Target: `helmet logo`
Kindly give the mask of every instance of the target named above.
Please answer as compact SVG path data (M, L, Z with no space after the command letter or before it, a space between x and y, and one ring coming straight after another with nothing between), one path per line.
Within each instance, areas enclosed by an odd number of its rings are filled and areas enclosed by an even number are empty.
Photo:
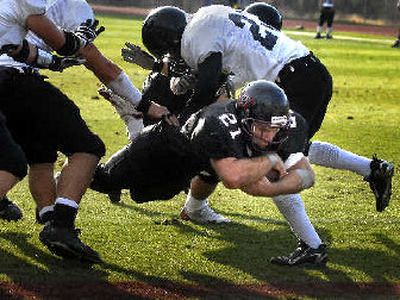
M271 119L270 126L273 127L281 128L286 126L288 122L288 120L287 116L272 116Z
M245 93L242 93L239 98L238 101L238 106L244 110L248 110L248 109L256 104L256 102L254 98L250 96Z

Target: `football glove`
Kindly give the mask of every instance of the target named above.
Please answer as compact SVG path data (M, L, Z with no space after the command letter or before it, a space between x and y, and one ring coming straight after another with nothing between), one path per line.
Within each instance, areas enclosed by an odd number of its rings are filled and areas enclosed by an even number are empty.
M53 54L53 59L52 63L48 66L48 69L52 71L61 72L66 69L73 66L77 66L86 63L86 60L81 58L73 57L62 57L54 55Z
M155 58L151 55L145 51L143 50L138 46L128 42L125 43L125 48L122 48L121 51L122 58L127 62L131 63L136 64L143 68L143 69L152 70L155 60Z
M94 21L90 19L89 19L84 22L80 24L80 25L74 32L74 33L77 37L81 39L83 46L85 46L90 43L92 43L104 30L105 32L105 27L101 25L98 29L99 21L95 19Z
M170 81L170 88L172 92L176 95L182 95L188 92L189 90L194 89L196 83L196 79L195 75L191 74L187 74L180 77L172 77Z

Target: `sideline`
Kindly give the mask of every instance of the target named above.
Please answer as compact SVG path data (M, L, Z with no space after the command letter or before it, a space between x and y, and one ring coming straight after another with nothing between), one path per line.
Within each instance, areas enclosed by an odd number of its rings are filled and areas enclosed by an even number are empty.
M346 40L360 42L376 43L385 44L392 44L394 40L395 39L378 39L370 38L356 37L344 36L335 34L333 40ZM289 35L303 36L314 37L316 33L312 32L302 32L291 30L284 30L285 33Z

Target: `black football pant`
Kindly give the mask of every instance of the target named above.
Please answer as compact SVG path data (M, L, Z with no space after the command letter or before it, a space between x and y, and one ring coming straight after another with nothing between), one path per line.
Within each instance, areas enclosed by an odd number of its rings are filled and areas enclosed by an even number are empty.
M324 65L312 54L295 60L286 65L279 73L277 83L285 92L289 101L291 109L301 114L306 120L309 126L308 135L308 139L311 139L320 128L324 118L327 108L332 96L332 77Z
M108 193L118 191L122 189L130 189L131 198L138 203L158 200L169 200L180 192L189 188L191 179L196 175L196 168L193 164L193 159L190 155L186 154L185 145L186 142L177 128L164 124L164 127L159 123L151 130L146 131L137 137L133 142L116 153L103 165L99 165L96 169L91 188L103 193Z
M81 116L79 108L65 95L41 76L30 69L25 71L12 68L0 67L0 74L3 79L0 83L0 110L6 118L6 125L16 143L20 145L26 156L29 164L42 163L54 163L57 158L57 150L68 156L77 153L87 153L102 157L105 153L105 146L98 136L92 133Z
M333 8L322 8L321 11L319 22L319 26L324 26L322 25L326 22L328 27L332 27L334 19L335 13L335 9Z

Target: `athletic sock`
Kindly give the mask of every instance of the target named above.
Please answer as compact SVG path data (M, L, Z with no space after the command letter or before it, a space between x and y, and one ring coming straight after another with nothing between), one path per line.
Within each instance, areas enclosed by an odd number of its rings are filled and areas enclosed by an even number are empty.
M316 141L311 144L308 157L310 161L310 163L330 168L345 170L351 171L356 173L365 177L369 175L371 171L370 167L371 159L363 157L358 155L342 149L335 145L329 143Z
M316 249L320 246L322 242L314 227L309 219L305 209L304 204L301 198L300 194L291 194L289 195L284 195L276 196L272 198L274 202L291 227L292 231L296 236L298 238L304 242L309 246L314 249Z

